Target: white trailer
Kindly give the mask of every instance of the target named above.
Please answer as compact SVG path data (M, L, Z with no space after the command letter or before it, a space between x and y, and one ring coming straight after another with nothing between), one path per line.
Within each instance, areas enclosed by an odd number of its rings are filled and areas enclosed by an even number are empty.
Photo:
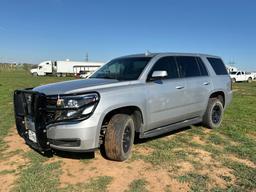
M66 60L68 61L45 61L40 63L37 68L33 69L30 71L32 75L37 76L55 75L58 76L75 75L80 73L81 71L84 73L91 73L95 71L105 63L99 62L93 62L87 61L89 62L75 61L70 61Z

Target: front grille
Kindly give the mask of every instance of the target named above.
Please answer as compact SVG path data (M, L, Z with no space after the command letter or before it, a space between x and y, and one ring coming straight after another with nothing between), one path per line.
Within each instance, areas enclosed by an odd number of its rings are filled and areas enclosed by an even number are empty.
M46 151L50 149L47 139L46 132L46 118L47 114L46 109L46 97L44 94L36 92L29 90L16 90L14 93L14 107L16 124L17 130L20 136L22 136L28 145L40 151ZM35 132L37 142L33 142L33 141L29 139L29 129ZM29 125L34 125L32 126L27 126Z
M56 119L56 109L57 97L50 96L52 97L47 97L46 100L46 112L47 110L46 117L46 124L49 124L55 121Z

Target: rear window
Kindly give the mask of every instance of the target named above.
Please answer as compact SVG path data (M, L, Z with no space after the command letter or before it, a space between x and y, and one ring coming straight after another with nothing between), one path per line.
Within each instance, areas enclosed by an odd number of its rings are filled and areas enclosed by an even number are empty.
M210 63L216 74L217 75L224 75L228 74L227 71L227 70L222 60L218 58L208 58L210 57L207 58Z

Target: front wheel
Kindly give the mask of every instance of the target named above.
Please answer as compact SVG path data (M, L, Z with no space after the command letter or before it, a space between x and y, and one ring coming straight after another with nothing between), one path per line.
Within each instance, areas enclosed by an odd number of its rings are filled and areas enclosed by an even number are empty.
M236 81L236 79L234 78L232 78L232 83L235 83Z
M221 101L219 99L215 98L210 98L208 104L206 111L203 117L203 122L202 122L204 126L212 129L217 128L219 127L222 121L224 109L223 110L223 105Z
M105 155L106 153L107 158L117 161L123 161L128 159L131 153L131 150L133 145L135 132L134 122L131 116L126 114L115 114L111 119L107 126L104 143Z
M250 76L247 81L249 83L253 82L252 81L252 78Z

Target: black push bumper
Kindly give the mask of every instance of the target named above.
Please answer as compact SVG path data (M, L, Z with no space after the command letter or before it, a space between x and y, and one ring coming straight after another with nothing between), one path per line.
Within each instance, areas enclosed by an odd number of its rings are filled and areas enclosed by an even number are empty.
M14 107L16 124L17 130L20 136L23 137L26 143L33 148L41 152L45 152L51 150L49 141L48 141L46 133L46 95L41 93L36 92L29 90L16 90L14 93ZM35 134L35 139L30 139L29 133Z

